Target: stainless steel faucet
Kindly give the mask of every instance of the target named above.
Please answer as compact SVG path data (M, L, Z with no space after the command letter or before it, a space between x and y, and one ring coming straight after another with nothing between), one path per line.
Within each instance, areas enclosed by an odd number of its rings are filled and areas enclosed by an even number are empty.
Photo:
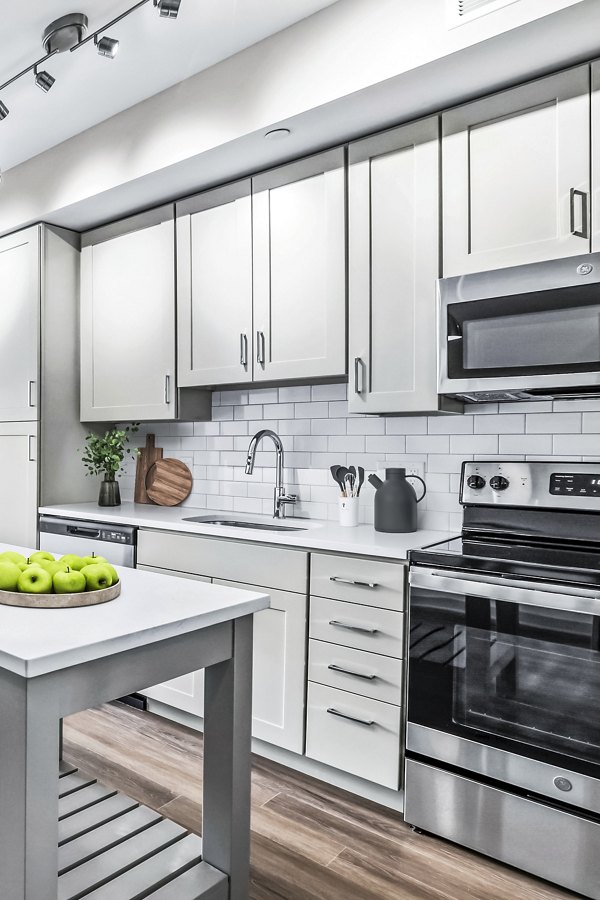
M278 518L284 518L286 513L286 505L296 503L298 495L287 494L283 485L284 449L280 437L273 431L269 429L264 429L254 434L249 446L245 470L247 475L251 475L254 467L256 450L263 438L268 437L274 442L276 453L276 482L274 492L274 498L273 517Z

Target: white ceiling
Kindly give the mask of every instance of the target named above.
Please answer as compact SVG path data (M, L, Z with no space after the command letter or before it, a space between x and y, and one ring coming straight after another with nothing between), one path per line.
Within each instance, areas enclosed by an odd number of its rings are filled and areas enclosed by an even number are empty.
M333 5L335 0L183 0L177 20L160 18L151 1L105 33L120 40L119 52L114 60L102 59L96 52L92 42L75 52L57 55L43 66L57 79L52 89L47 95L33 84L33 75L27 75L0 93L0 98L9 108L10 114L0 125L0 169L6 170L117 113L285 28L325 7ZM5 3L2 12L2 36L0 58L0 85L43 55L41 36L46 26L54 19L77 10L88 15L90 33L134 4L134 0L86 0L78 3L71 0L28 0L24 3Z

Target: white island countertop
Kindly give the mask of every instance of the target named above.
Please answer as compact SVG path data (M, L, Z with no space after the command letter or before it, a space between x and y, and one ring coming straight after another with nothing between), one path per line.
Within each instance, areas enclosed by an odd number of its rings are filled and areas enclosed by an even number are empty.
M237 589L171 576L117 567L122 586L120 597L94 606L62 609L37 609L0 605L0 667L29 678L97 659L255 613L270 606L267 594ZM31 550L0 543L0 551L16 550L28 556Z
M299 549L327 551L405 561L410 550L446 540L456 535L449 532L425 530L404 534L387 534L376 532L372 525L365 524L354 527L343 527L334 522L287 517L281 524L306 529L299 531L272 531L184 521L190 517L198 516L274 523L273 518L187 507L165 507L127 502L117 507L99 507L96 503L87 502L41 507L39 511L43 514L101 523L129 525L146 528L272 544Z

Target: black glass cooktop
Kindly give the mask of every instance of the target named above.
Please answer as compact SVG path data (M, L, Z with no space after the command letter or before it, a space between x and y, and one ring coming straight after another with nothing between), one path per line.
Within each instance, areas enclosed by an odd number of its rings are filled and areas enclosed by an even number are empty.
M571 542L559 538L541 541L526 537L464 535L410 552L410 560L412 564L466 571L485 571L491 574L557 583L577 583L600 587L600 546L591 543Z

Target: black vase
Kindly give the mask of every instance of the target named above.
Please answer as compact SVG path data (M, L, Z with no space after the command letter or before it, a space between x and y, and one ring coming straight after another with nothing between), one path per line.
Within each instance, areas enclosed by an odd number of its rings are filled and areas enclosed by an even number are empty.
M104 507L111 507L121 505L120 491L118 482L113 478L111 479L106 477L101 483L98 504L98 505Z

